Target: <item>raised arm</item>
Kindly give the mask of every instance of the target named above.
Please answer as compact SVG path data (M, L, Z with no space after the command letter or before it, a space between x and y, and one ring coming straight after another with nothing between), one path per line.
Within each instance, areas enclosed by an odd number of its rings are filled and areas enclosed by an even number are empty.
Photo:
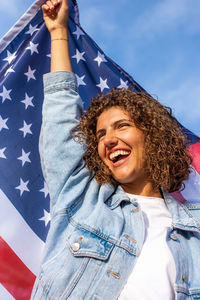
M68 28L69 9L67 0L51 0L46 2L42 7L44 20L47 27L50 33L51 39L51 72L60 71L72 71L72 69L69 54Z
M80 174L79 170L85 171L84 164L82 158L84 151L84 146L76 142L72 137L70 133L73 128L78 124L83 111L82 102L79 96L75 76L72 72L69 53L68 40L68 29L67 31L69 9L67 0L59 1L51 0L42 6L45 22L51 36L51 73L44 75L44 100L42 118L42 125L40 137L40 154L43 173L46 182L48 186L51 200L51 207L62 207L58 204L63 202L60 196L65 189L72 190L72 183L69 182L71 177L76 173L76 178ZM66 201L71 201L69 197ZM80 181L77 178L76 182Z

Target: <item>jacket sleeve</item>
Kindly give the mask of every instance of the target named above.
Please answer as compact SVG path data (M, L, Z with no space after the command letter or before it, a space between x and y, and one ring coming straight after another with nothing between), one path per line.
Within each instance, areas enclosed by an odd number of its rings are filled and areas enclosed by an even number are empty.
M49 189L51 201L51 205L55 204L57 198L63 187L72 173L83 164L82 160L82 156L84 152L84 146L75 141L71 136L70 131L78 124L82 111L82 102L77 91L77 87L74 73L62 71L63 72L57 72L46 74L44 76L44 99L42 115L42 124L39 147L42 167L44 177Z

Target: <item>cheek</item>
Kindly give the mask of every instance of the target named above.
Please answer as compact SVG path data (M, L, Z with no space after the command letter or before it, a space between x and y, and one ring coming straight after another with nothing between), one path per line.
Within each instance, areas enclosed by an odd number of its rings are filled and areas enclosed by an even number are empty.
M103 149L101 143L98 143L98 149L97 147L99 156L103 161Z

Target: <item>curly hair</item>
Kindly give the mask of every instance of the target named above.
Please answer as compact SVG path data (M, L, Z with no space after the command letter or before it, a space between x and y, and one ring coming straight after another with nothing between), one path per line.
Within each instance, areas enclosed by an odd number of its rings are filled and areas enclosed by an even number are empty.
M120 107L124 112L128 114L133 121L136 127L142 131L145 137L144 148L146 158L145 171L154 189L162 187L172 193L177 190L184 189L183 181L188 178L190 171L190 167L192 160L187 148L189 141L186 136L182 131L178 121L173 117L171 108L164 106L145 92L136 93L129 89L114 89L106 94L102 94L92 99L91 104L89 108L82 117L78 126L72 131L72 135L77 138L79 142L87 145L85 154L83 158L87 167L93 172L97 181L100 185L107 183L118 184L112 176L111 172L98 155L98 144L96 136L96 126L98 118L102 112L114 106Z

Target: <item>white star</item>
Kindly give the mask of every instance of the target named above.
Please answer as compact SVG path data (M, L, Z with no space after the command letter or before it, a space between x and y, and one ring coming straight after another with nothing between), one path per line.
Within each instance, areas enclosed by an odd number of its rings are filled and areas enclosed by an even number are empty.
M44 187L39 191L42 192L43 192L45 197L46 198L49 193L48 187L45 181L44 183Z
M28 34L30 34L32 36L34 32L38 31L40 29L36 27L38 26L37 25L33 26L30 24L29 26L29 30L25 33Z
M30 97L26 94L28 93L25 93L25 99L21 101L21 102L25 104L25 109L29 108L27 107L30 106L34 107L33 102L32 104L32 99L35 97Z
M0 151L0 158L2 158L6 159L6 157L4 153L4 152L6 148L1 148Z
M31 51L31 55L36 52L37 53L39 53L37 48L39 44L35 44L31 42L30 41L30 45L26 48L26 50L30 50Z
M128 87L128 81L124 82L126 81L123 81L120 77L120 84L117 88L123 89L121 88L127 89Z
M86 61L85 60L83 56L85 53L85 52L80 53L78 49L76 49L76 55L72 56L72 58L76 58L78 64L80 60Z
M80 77L76 74L75 74L77 81L78 86L82 85L86 85L86 84L83 80L85 76L84 74L82 77Z
M30 163L31 162L29 158L29 156L31 152L25 153L23 149L22 150L22 156L18 157L17 159L21 160L22 162L22 166L24 166L25 162L29 162Z
M81 29L77 26L76 27L76 31L72 33L75 35L77 35L77 41L81 35L85 35Z
M98 65L99 67L102 62L107 62L107 60L105 58L104 54L101 54L98 50L98 56L93 60L96 61L97 61Z
M101 93L104 89L108 88L106 89L109 89L109 86L107 84L107 79L103 80L100 76L100 83L95 86L99 87L101 89Z
M45 222L45 227L46 227L51 219L50 214L51 213L48 213L45 209L43 210L44 214L43 217L38 220L40 220Z
M0 132L4 127L4 129L8 129L8 125L7 127L6 123L8 119L9 118L5 119L2 119L1 115L0 118Z
M45 55L50 58L51 58L51 54L52 53Z
M12 67L11 65L6 71L4 75L5 76L9 73L14 73L15 72Z
M15 188L16 189L20 190L20 195L21 197L24 191L29 191L28 187L27 186L29 182L29 181L24 182L20 177L20 185Z
M2 104L6 99L11 100L10 96L10 92L13 90L8 90L4 87L6 86L3 86L3 90L1 94L0 92L0 96L2 97Z
M24 122L24 126L22 128L18 129L24 133L24 137L25 137L27 133L32 134L31 129L30 131L30 126L31 128L32 124L28 124L30 125L26 124L25 120Z
M27 81L28 83L30 79L36 80L35 75L34 77L34 72L37 70L31 70L31 68L32 67L28 66L28 72L23 74L27 76Z
M8 50L7 53L7 57L2 60L7 61L8 61L9 64L11 64L11 63L16 57L16 53L18 52L10 53Z

